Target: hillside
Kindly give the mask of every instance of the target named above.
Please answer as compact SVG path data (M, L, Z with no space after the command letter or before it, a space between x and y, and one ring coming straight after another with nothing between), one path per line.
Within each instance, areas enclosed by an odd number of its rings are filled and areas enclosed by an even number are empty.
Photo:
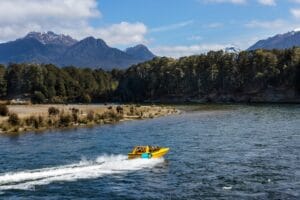
M274 49L286 49L294 47L299 47L300 45L300 32L298 31L292 31L290 32L276 35L267 39L261 40L256 43L250 47L249 46L248 50L265 49L271 50Z

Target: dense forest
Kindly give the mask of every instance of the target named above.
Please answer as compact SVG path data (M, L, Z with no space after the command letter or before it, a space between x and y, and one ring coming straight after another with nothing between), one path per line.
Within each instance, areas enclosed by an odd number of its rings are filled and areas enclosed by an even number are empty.
M202 102L300 102L300 48L293 48L284 50L267 50L245 51L236 54L220 51L177 59L163 57L133 66L126 70L120 70L104 71L100 69L85 69L73 67L59 68L53 65L21 64L11 64L7 66L0 66L0 95L2 99L22 98L30 98L35 103L102 102L108 101L137 102L153 101L158 102L183 102L187 101Z
M162 58L158 58L151 61L139 64L128 69L120 80L118 89L116 93L122 99L128 101L159 101L182 102L186 101L199 102L300 102L300 48L294 48L285 50L269 50L243 51L238 54L226 53L222 51L214 52L209 52L206 54L180 58L181 59Z
M113 71L109 73L99 69L94 70L87 68L84 69L72 67L59 68L53 65L22 64L11 64L6 68L0 65L0 94L2 99L31 99L33 103L57 103L78 102L89 103L93 101L107 101L117 87L117 81L113 79Z

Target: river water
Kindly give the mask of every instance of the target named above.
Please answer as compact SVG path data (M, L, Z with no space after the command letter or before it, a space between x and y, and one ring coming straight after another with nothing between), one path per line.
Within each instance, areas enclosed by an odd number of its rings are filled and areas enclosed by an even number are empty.
M181 106L180 108L186 111L181 114L149 120L124 122L114 125L99 126L92 128L57 130L41 133L30 133L17 136L0 136L0 199L300 199L300 105L203 105L201 106ZM130 151L133 146L146 144L170 147L170 151L164 159L136 160L127 160L126 154Z

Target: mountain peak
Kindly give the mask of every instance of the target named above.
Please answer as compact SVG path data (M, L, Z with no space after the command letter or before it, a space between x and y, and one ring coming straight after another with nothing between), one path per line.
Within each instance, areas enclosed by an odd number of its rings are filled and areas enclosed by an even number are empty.
M104 40L93 37L88 37L78 42L70 37L62 34L59 35L53 32L49 31L47 32L30 32L24 37L5 43L0 43L0 61L5 64L10 63L51 63L60 66L72 66L96 68L101 67L107 70L114 68L126 68L134 64L147 61L153 58L154 55L143 45L138 45L127 51L133 54L129 54L116 48L109 47Z
M125 51L126 53L134 57L137 57L142 58L147 60L154 59L152 58L156 57L146 46L142 44L139 44L133 47L127 48Z
M259 41L250 47L248 50L265 49L271 50L272 49L284 49L291 48L296 46L300 46L300 29L295 29L295 30L285 33L276 35Z
M87 37L80 41L79 43L84 43L86 45L91 45L100 47L105 48L109 48L109 47L104 40L100 39L96 39L95 37L90 36L88 37Z
M76 43L78 41L67 35L61 34L57 34L51 31L47 31L49 32L42 32L44 33L38 32L30 32L24 37L27 38L33 38L37 40L43 44L50 44L63 45L70 46Z
M240 52L241 50L241 49L235 46L231 46L227 47L223 50L227 53L235 53L235 54Z

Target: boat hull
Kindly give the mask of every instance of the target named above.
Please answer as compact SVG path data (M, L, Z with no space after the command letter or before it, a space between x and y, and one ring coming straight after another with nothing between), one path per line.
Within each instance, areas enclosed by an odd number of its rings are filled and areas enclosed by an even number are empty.
M129 153L128 155L128 159L133 159L140 158L147 159L156 158L160 158L162 157L169 152L169 148L161 148L158 150L153 152L143 153Z
M169 149L170 148L161 148L159 151L151 153L152 154L152 158L158 158L162 157L166 154L168 153Z

